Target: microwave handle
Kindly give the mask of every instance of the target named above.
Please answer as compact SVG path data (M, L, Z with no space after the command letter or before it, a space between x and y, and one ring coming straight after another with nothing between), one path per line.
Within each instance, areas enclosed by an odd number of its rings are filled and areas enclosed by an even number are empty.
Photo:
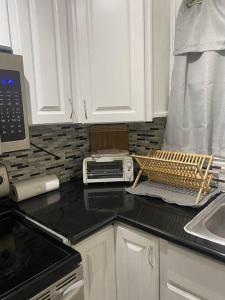
M72 285L67 288L63 293L63 295L62 299L65 300L73 300L77 299L75 297L80 295L80 293L83 293L84 286L84 282L83 280L79 280L81 281L76 282ZM78 296L77 300L83 300L83 297L79 297ZM81 295L83 296L83 294Z

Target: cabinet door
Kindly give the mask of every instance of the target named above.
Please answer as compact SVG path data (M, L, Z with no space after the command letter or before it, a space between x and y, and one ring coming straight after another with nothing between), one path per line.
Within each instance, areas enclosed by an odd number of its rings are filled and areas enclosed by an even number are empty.
M174 57L173 56L175 32L175 24L176 18L180 5L183 0L172 0L168 1L162 0L153 0L152 31L152 47L153 51L152 58L153 62L152 66L153 72L152 79L153 77L153 102L153 117L164 117L167 115L170 90L171 82L171 77L173 66Z
M153 36L152 40L153 56L153 87L153 112L154 110L153 117L164 117L167 115L169 96L170 69L170 42L171 44L170 35L170 11L171 1L159 0L153 0Z
M4 46L11 47L11 43L9 26L9 22L7 5L7 1L5 0L1 0L0 3L0 46Z
M35 124L70 122L72 117L70 72L69 59L68 34L67 19L66 0L8 0L11 33L14 52L23 56L24 65L24 69L27 85L27 92L29 115L31 118L30 123Z
M225 276L225 265L215 260L209 258L201 254L176 245L164 240L160 240L160 299L165 300L224 300L225 288L224 284Z
M70 2L71 6L70 10L74 16L70 28L73 29L72 43L77 51L78 59L72 70L78 69L77 78L79 91L77 94L81 115L81 121L90 123L136 121L145 121L144 71L144 1L140 0L74 0Z
M93 235L80 243L74 247L77 251L81 253L82 258L82 262L84 270L84 282L85 300L116 300L115 275L115 266L114 243L114 230L113 226L111 226Z
M117 291L117 300L155 300L159 299L159 264L158 253L159 249L158 244L158 239L154 237L135 230L133 230L118 226L116 229L116 269Z

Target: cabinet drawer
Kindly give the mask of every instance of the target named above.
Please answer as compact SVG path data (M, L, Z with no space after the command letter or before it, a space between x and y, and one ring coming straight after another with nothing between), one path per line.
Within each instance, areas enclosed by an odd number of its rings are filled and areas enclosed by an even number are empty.
M203 298L201 298L188 291L187 291L181 287L178 286L172 283L168 282L167 283L166 295L166 299L177 300L203 300Z
M160 265L161 291L162 299L172 300L177 299L189 299L193 300L204 299L222 300L225 296L225 287L224 283L225 277L225 265L198 253L173 244L163 240L160 240Z

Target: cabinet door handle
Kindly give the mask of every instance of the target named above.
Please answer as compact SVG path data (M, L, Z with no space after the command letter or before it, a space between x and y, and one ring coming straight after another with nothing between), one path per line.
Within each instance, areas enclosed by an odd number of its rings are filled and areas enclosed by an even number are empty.
M149 253L148 258L149 264L153 269L154 267L154 260L153 253L154 249L153 246L150 246L149 249Z
M87 111L86 102L87 101L83 100L84 108L85 119L87 120Z

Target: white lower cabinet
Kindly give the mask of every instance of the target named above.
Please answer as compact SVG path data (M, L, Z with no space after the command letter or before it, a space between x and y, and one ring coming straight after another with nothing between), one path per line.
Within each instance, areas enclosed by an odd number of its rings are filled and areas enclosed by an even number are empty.
M116 271L117 293L117 300L155 300L159 299L159 239L149 234L146 234L141 231L119 226L116 226Z
M112 225L92 235L88 238L73 247L81 253L84 272L85 296L85 300L194 300L225 300L225 265L217 260L211 259L199 253L171 243L139 230L131 228L125 225L118 224L114 226Z
M116 300L115 272L115 263L114 240L114 227L110 226L92 235L88 238L82 241L78 244L73 247L80 253L82 257L82 261L84 272L84 286L85 300Z
M164 240L160 240L160 300L225 300L225 286L224 282L225 274L225 268L224 264L212 259L210 259L198 253L173 244Z
M115 226L110 226L92 235L78 244L72 247L81 253L84 272L85 300L159 300L159 239L149 234L146 234L141 231L117 225Z

